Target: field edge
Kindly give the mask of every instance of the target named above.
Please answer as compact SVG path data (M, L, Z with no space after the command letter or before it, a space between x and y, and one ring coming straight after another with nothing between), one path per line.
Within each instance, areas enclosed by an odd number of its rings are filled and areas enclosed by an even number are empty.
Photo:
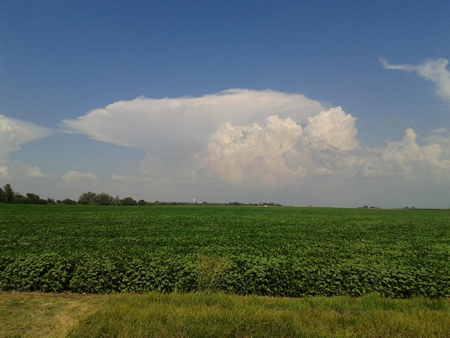
M0 336L39 337L59 337L128 336L138 337L151 336L170 337L177 336L200 337L207 335L217 337L251 336L296 337L300 336L369 337L389 336L398 337L424 336L429 337L445 337L450 330L450 298L430 299L420 297L409 299L388 299L375 294L354 298L342 296L326 297L289 298L231 295L219 292L170 293L166 294L154 292L144 294L128 293L118 293L109 295L40 293L0 292Z

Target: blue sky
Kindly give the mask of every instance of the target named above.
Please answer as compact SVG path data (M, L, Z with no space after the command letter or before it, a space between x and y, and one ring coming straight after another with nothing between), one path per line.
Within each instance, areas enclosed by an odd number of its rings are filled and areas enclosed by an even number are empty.
M444 61L450 58L450 2L403 1L389 2L374 1L246 2L242 1L204 2L57 2L5 1L0 4L0 113L3 117L0 139L0 183L9 182L20 192L35 192L43 197L76 198L86 189L149 200L274 201L290 205L356 206L362 203L386 207L410 205L429 207L449 207L450 154L448 129L450 125L449 70Z

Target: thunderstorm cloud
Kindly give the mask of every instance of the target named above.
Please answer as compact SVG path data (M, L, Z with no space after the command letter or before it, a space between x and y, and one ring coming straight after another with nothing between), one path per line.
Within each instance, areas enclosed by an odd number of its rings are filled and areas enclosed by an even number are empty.
M273 186L317 179L324 177L372 179L380 179L384 177L402 177L406 179L424 179L435 182L450 182L450 138L446 129L434 131L424 142L418 143L414 129L407 129L400 141L390 141L383 147L372 149L360 145L355 117L346 113L341 107L329 108L302 95L282 93L268 90L260 91L233 89L196 98L151 99L141 98L113 103L104 108L94 110L76 119L62 121L61 126L66 132L84 134L93 139L118 145L143 149L148 152L141 162L138 172L142 180L170 183L183 182L195 183L216 181L241 186L256 184ZM420 75L437 83L439 96L446 97L446 63L440 59L417 66L394 66L385 62L385 68L417 71ZM69 172L63 180L70 181L88 177L76 172ZM112 180L116 182L136 181L136 177L129 178L114 173ZM170 158L177 158L176 164Z
M140 98L130 101L120 101L109 105L101 109L96 109L76 119L62 121L61 126L67 132L87 135L93 139L118 145L149 150L153 153L176 153L181 156L188 157L195 153L199 148L206 145L209 136L215 132L220 124L228 122L238 125L245 125L251 123L264 121L265 117L276 114L282 118L291 118L298 122L304 122L309 117L321 112L325 107L317 101L311 100L300 94L287 94L268 90L260 91L233 89L214 94L195 98L170 98L156 99Z
M402 140L397 142L388 142L385 147L376 149L362 148L357 139L356 119L339 108L330 109L310 118L304 128L291 119L282 119L275 115L267 117L263 124L254 124L246 126L234 126L230 123L222 124L216 133L211 137L206 156L202 160L202 166L208 168L215 173L219 179L235 184L255 181L270 185L282 183L290 184L308 177L320 176L347 177L371 179L391 176L404 177L426 177L438 181L449 182L450 176L449 136L446 131L434 132L427 140L428 144L421 146L416 142L417 136L413 129L407 129Z
M110 193L120 192L131 195L140 190L144 196L150 191L160 191L174 201L189 195L179 195L194 190L201 194L211 191L211 198L220 198L226 189L245 189L239 191L270 191L310 187L311 196L321 196L321 201L327 201L327 196L341 195L342 188L365 197L366 191L377 191L378 196L384 196L388 190L392 196L398 191L408 191L410 186L443 187L450 185L450 131L442 127L421 138L411 128L379 148L364 147L360 142L356 117L347 113L340 107L329 108L302 95L282 93L268 90L260 91L235 89L195 98L152 99L140 98L129 101L120 101L71 120L63 120L59 126L68 134L83 134L95 140L143 150L146 154L135 166L134 173L126 175L113 168L104 176L74 169L56 177L44 173L36 166L22 165L20 170L14 170L14 176L22 172L23 179L29 178L36 182L54 182L56 191L58 182L64 187L71 187L79 192L96 187ZM20 149L20 145L48 135L49 130L24 122L0 116L1 154L6 155L12 151ZM417 71L421 76L436 79L439 96L446 97L446 63L438 60L418 66L395 66L385 63L385 68ZM10 162L2 162L0 168L0 177L5 179L11 176Z

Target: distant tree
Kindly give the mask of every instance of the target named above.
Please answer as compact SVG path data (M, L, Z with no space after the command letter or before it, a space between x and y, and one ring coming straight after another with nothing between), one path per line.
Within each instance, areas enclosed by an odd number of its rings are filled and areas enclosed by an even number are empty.
M10 184L6 184L4 187L5 201L7 203L13 203L14 201L14 191L12 189Z
M40 199L39 195L37 195L32 193L28 193L27 192L26 197L29 201L30 204L38 204Z
M81 204L93 204L96 196L96 194L92 192L86 192L79 196L78 203Z
M41 199L38 195L31 193L27 193L26 196L26 201L22 202L24 203L33 204L48 204L48 201L44 199ZM17 203L16 200L15 203Z
M62 203L68 205L76 205L77 203L77 202L68 198L67 198L63 200Z
M55 200L50 198L48 198L47 201L48 204L55 204Z
M140 200L136 203L140 206L145 206L149 204L144 200L142 199Z
M127 197L121 200L122 205L126 206L135 205L138 203L131 197Z
M17 204L29 204L31 203L30 200L21 194L19 193L14 193L13 198L13 202Z
M99 205L108 205L112 204L113 200L113 199L109 194L105 193L99 193L101 194L97 194L94 199L94 202Z
M121 200L119 196L118 195L114 198L113 199L112 204L117 206L121 205Z
M0 203L4 203L5 201L5 194L4 190L0 187Z

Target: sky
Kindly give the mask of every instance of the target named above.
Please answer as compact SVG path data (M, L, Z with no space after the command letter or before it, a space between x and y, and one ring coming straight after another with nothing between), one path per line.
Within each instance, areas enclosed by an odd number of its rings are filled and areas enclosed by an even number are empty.
M450 1L190 1L91 1L1 1L0 6L0 186L10 183L15 191L36 193L42 198L75 199L88 190L150 201L269 202L298 206L356 207L360 206L450 208L450 32Z

